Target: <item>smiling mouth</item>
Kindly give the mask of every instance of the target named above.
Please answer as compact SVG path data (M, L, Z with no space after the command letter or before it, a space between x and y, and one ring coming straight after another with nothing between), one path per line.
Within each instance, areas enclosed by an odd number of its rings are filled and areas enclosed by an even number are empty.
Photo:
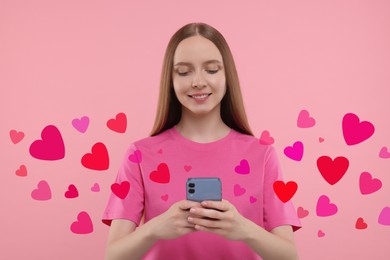
M211 95L211 93L207 94L195 95L187 95L190 97L196 99L200 99L198 100L204 99Z

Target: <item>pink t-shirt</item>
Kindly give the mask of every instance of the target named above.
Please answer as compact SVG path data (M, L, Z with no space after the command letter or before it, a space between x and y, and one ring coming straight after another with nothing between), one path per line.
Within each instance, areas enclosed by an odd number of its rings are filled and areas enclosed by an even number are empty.
M186 199L186 182L189 177L220 177L222 184L222 198L232 203L243 216L269 231L276 227L283 225L292 225L295 231L301 226L292 202L283 203L276 195L273 189L273 183L277 180L282 180L281 170L275 150L272 146L261 145L257 138L231 130L229 134L222 139L209 143L197 143L185 138L174 127L156 136L146 138L132 144L127 151L117 176L116 183L116 192L111 193L103 218L103 223L110 225L112 219L126 219L132 221L138 226L144 213L146 222L164 212L175 202ZM243 242L227 240L217 235L203 232L194 232L172 240L162 240L157 242L142 259L262 259L247 246ZM130 190L125 184L119 185L125 181L130 182Z

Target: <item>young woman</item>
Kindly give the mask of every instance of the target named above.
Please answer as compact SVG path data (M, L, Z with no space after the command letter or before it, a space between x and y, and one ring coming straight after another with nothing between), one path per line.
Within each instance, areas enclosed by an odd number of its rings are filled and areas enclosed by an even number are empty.
M182 27L172 36L165 54L160 85L160 93L157 114L151 136L133 143L126 152L102 221L110 226L106 255L107 259L298 259L292 232L301 226L291 202L282 203L273 191L273 182L283 179L274 147L259 144L259 140L252 135L245 114L237 73L231 52L223 36L215 29L207 24L193 23ZM186 180L190 177L220 177L222 184L223 200L197 202L186 200Z

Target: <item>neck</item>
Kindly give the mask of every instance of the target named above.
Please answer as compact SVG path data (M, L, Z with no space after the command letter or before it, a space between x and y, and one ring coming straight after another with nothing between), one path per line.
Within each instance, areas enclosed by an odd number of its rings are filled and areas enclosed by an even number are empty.
M185 137L191 140L196 142L203 143L212 142L220 139L224 137L229 133L231 129L224 123L219 113L217 115L212 113L205 115L196 115L183 111L181 119L177 125L176 124L176 129Z

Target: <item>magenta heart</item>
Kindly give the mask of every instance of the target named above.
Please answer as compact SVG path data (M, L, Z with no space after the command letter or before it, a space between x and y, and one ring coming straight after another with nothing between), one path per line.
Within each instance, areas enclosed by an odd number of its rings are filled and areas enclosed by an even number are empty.
M77 217L77 221L76 221L72 223L70 228L73 233L78 234L88 234L93 232L93 224L91 219L88 213L83 211L84 212L80 212Z
M77 189L75 185L72 184L68 186L68 190L65 193L65 197L70 199L71 198L75 198L79 196L78 190Z
M167 201L169 197L168 198L168 194L164 194L166 195L162 195L161 198L163 201Z
M251 204L256 203L257 202L257 198L253 196L249 196L251 197L249 199Z
M82 133L85 133L88 128L89 124L89 117L85 116L84 116L80 118L81 119L76 118L72 120L72 124L74 128L78 131Z
M131 154L130 154L128 158L131 162L136 163L137 163L137 164L142 162L142 154L140 150L136 150Z
M379 154L379 157L385 159L390 158L390 152L389 152L387 147L382 147Z
M249 174L250 172L250 168L249 164L247 160L243 159L244 160L241 160L239 165L235 167L235 172L239 174Z
M326 236L325 235L325 234L322 230L318 230L317 235L319 238Z
M365 195L373 193L377 191L382 187L382 183L379 179L373 178L371 174L367 172L363 172L360 176L359 183L361 194Z
M245 194L246 190L246 189L242 187L238 184L235 184L234 187L234 195L236 196L240 196L244 194Z
M42 131L41 136L42 140L37 140L33 142L30 146L29 151L32 157L43 160L59 160L65 158L65 148L63 140L61 134L57 128L53 125L47 125Z
M284 154L289 158L296 161L301 161L303 156L304 147L302 142L298 141L294 143L293 146L289 146L284 149Z
M317 203L316 210L317 216L324 217L331 216L337 213L338 211L338 209L336 205L332 203L330 203L330 199L325 195L321 195L323 196L320 196Z
M93 183L95 184L91 187L91 191L94 192L99 192L100 191L100 187L98 183Z
M311 117L310 116L308 111L306 110L302 110L299 114L297 121L297 126L300 128L308 128L313 127L316 123L315 119Z
M270 136L270 135L269 131L265 130L266 131L263 131L260 137L260 141L259 139L260 144L266 145L270 145L274 143L274 138Z
M342 123L342 127L344 139L347 145L353 145L358 144L366 140L374 134L375 128L373 124L369 122L365 121L361 122L358 116L352 113L347 113L343 118Z
M46 200L50 200L52 196L51 190L49 184L44 180L43 180L38 183L37 188L32 191L31 196L34 200L44 201Z
M184 168L185 171L187 172L191 171L192 167L193 166L187 165L185 165Z
M382 225L390 226L390 207L384 207L381 212L378 219L378 223Z

